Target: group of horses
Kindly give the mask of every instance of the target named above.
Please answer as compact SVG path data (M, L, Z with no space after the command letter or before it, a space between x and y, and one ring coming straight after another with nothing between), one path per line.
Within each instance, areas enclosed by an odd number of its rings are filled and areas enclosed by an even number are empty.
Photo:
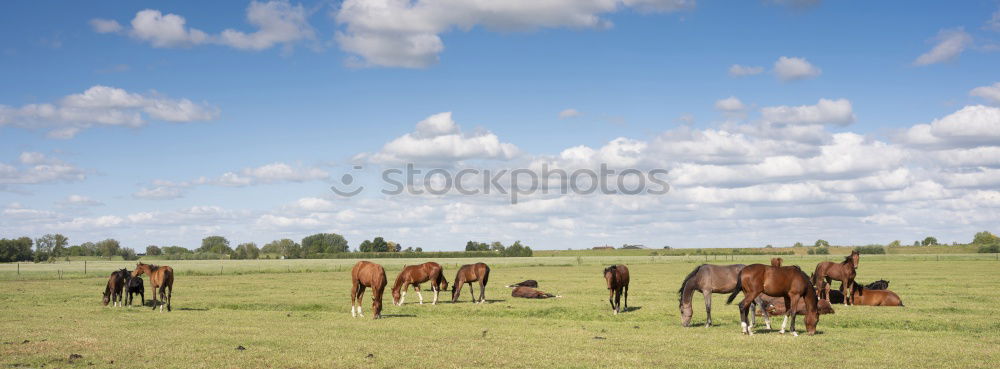
M420 285L429 282L434 296L432 304L436 304L441 290L447 290L448 282L443 273L443 268L436 262L427 262L422 264L410 266L405 266L396 279L391 291L394 304L398 306L404 303L406 293L411 285L417 294L421 305L423 301ZM363 317L361 304L366 287L372 289L373 299L372 307L374 320L380 318L382 309L382 297L387 281L384 269L381 265L366 261L360 261L352 268L351 277L352 282L351 297L352 306L351 313L353 317ZM490 269L486 263L465 264L457 271L452 288L451 302L457 302L463 285L468 284L473 303L485 303L485 289L488 282ZM473 285L477 281L480 288L480 295L478 301L475 296Z
M773 258L770 265L759 264L745 265L741 264L725 265L701 264L685 277L678 291L681 322L682 326L689 326L693 315L692 298L696 290L704 295L707 316L705 326L711 327L711 302L713 293L730 293L727 304L731 303L740 292L745 296L739 304L742 334L752 335L758 309L765 320L766 328L770 330L770 315L783 314L784 318L779 333L784 333L789 319L791 320L790 331L797 336L795 325L797 315L803 314L807 333L815 334L820 314L833 313L831 297L841 296L837 302L847 305L892 306L903 306L901 299L893 292L888 290L888 281L881 281L862 287L855 281L860 255L856 250L839 263L827 261L819 263L810 278L798 265L784 266L782 258ZM830 284L835 280L841 282L839 291L831 291Z
M168 311L171 311L171 300L173 280L173 269L168 266L160 266L138 263L134 271L130 272L126 269L115 270L110 275L103 294L103 302L105 306L112 302L115 307L133 306L133 294L139 294L141 305L145 306L144 285L141 275L145 274L149 276L153 292L152 306L154 311L158 305L162 313L164 300ZM159 292L159 299L156 298Z

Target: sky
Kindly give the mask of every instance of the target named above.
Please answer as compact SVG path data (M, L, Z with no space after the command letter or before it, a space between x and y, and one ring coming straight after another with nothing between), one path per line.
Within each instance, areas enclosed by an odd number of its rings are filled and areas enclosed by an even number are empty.
M826 240L833 244L908 243L931 235L944 242L969 242L975 232L1000 228L1000 2L989 0L955 2L775 0L730 2L699 0L402 0L278 1L104 1L92 3L3 2L0 15L0 238L64 233L72 244L114 238L140 251L148 245L199 246L201 238L222 234L234 245L332 232L344 235L352 247L376 236L426 250L460 250L467 240L521 242L536 249L588 248L599 245L643 244L649 247L754 247ZM541 168L596 171L603 166L615 171L662 172L666 193L525 193L512 201L511 170L540 173ZM463 169L507 171L492 193L385 194L383 171L408 167L445 173L414 184L412 189L442 188L445 178ZM330 188L362 191L356 196L342 196ZM467 176L461 180L480 184L483 178Z

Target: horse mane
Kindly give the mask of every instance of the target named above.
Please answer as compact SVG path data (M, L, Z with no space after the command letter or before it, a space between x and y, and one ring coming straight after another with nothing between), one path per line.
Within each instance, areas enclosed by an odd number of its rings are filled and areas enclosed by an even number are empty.
M616 271L617 269L617 265L612 265L610 266L605 268L603 272L606 274L607 273L612 271Z
M402 285L407 265L404 265L403 268L397 277L395 282L392 288L392 291L395 291Z
M701 264L689 273L684 279L678 291L679 298L679 302L683 304L683 292L689 280L693 278L703 266L707 264Z
M840 264L845 264L853 262L851 261L852 257L853 253L845 257L844 261Z

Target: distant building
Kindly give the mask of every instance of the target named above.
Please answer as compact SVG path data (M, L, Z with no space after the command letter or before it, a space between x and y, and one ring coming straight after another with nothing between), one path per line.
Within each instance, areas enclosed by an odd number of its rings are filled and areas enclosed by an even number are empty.
M643 245L639 244L632 245L626 244L622 246L622 249L647 249L647 247Z

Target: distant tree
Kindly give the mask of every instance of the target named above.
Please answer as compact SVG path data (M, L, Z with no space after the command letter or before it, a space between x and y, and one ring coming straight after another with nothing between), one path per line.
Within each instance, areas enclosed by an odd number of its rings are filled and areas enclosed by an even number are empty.
M139 258L137 254L134 249L125 247L126 248L121 248L120 253L124 260L129 261L134 260L138 260Z
M897 240L895 240L891 242L886 246L891 247L901 247L901 241Z
M929 236L924 239L921 244L924 246L931 246L938 245L938 241L935 237L931 237Z
M204 238L200 247L196 251L200 253L212 253L224 255L230 255L233 251L228 240L224 237L220 236L210 236Z
M307 255L309 254L324 253L332 253L349 252L349 246L347 240L341 235L334 233L317 233L303 238L301 244L303 252Z
M372 241L372 247L374 252L388 252L388 244L384 239L383 237L375 237Z
M278 254L285 257L286 259L299 258L301 257L301 245L300 245L292 240L285 238L287 239L275 240L265 245L261 250L261 252L271 254Z
M490 250L493 251L502 253L504 252L506 248L502 243L498 241L495 241L490 244Z
M663 246L662 248L667 250L671 250L673 248L670 246Z
M830 246L828 242L822 239L819 239L815 242L814 247L826 247Z
M402 251L402 247L399 243L391 241L387 241L387 251L390 252L400 252Z
M260 255L260 250L255 243L251 242L249 243L244 243L243 245L245 246L247 255L247 259L258 259Z
M163 253L162 249L160 247L153 245L148 245L146 249L146 255L152 256L156 256L164 254Z
M764 247L766 248L772 248L774 247L770 244L769 244Z
M918 241L914 241L913 246L921 246L921 244L919 240Z
M465 251L489 251L491 246L487 244L482 242L468 241L466 245Z
M93 242L85 242L80 245L82 249L82 256L99 256L99 251L97 245Z
M179 246L166 246L162 248L162 253L165 255L173 255L190 254L194 252L189 249Z
M33 245L33 240L28 237L22 237L17 239L0 239L0 262L9 262L30 261L34 259L34 253L32 249Z
M804 247L804 245L800 242L796 242L793 247Z
M502 256L513 257L528 257L532 256L532 250L528 246L523 246L519 240L514 242L511 246L507 247L501 254Z
M119 255L121 247L119 241L112 239L106 239L98 242L95 245L99 253L99 256L109 258L109 259L116 255Z
M417 253L423 252L423 249L420 247L416 247L415 250L415 252L419 252Z
M974 238L972 243L978 245L988 245L998 243L1000 243L1000 237L997 236L987 231L983 231L975 234Z
M374 248L372 242L368 240L364 240L359 246L359 252L373 252Z
M414 252L413 247L408 247L403 251L406 252Z

